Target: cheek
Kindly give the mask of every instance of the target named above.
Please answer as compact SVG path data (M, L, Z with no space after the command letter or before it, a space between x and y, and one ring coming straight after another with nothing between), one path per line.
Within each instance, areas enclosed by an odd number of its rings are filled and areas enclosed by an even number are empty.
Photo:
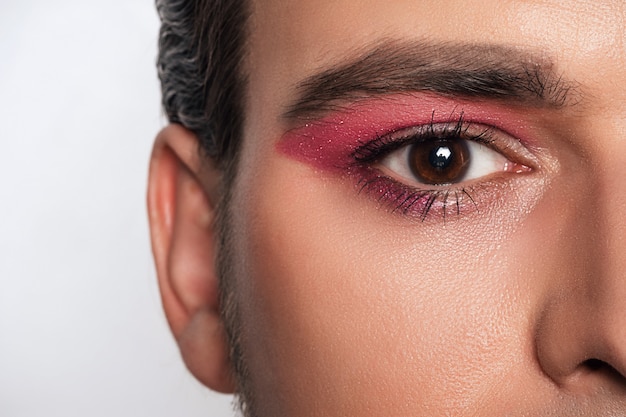
M536 197L519 194L510 204L483 216L444 224L409 221L382 209L339 179L324 178L300 164L280 158L267 158L268 163L243 169L235 203L235 252L238 259L236 277L244 328L242 339L257 398L273 398L272 415L386 415L410 415L420 409L467 410L469 403L477 407L495 386L504 399L508 392L525 393L524 378L538 371L533 366L529 318L534 300L539 299L546 286L529 280L526 273L536 260L533 241L545 223L529 221L520 229L524 213L537 203L538 187L527 192Z

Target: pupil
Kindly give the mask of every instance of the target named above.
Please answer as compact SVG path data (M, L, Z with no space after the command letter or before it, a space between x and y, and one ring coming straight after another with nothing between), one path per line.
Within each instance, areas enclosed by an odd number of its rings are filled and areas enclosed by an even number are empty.
M432 149L429 155L429 161L432 166L437 169L441 170L445 169L453 163L454 155L450 147L446 146L437 146Z
M410 150L409 159L409 163L411 170L415 176L425 183L429 184L438 185L450 184L459 181L469 166L469 151L466 140L457 139L455 140L443 140L425 141L414 144Z

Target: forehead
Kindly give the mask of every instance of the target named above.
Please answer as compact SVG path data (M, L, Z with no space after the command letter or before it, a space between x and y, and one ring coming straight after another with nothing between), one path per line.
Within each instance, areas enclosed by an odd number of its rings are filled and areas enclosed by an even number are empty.
M553 56L561 68L573 73L606 67L615 67L619 60L623 68L625 52L624 40L626 4L621 1L538 1L500 0L462 1L398 0L391 2L383 0L254 0L252 9L250 49L250 78L253 88L260 85L270 88L271 96L279 96L286 100L294 94L293 87L306 76L366 49L381 40L410 40L475 44L491 44L513 46Z
M611 0L593 1L570 0L566 1L550 0L488 0L474 1L398 0L391 2L383 0L302 0L253 0L254 33L258 42L272 40L275 52L294 53L311 52L320 42L324 43L327 52L357 45L361 41L379 37L414 37L482 42L487 39L546 47L546 39L561 40L578 46L573 49L585 54L606 46L616 38L623 38L625 5L622 1Z

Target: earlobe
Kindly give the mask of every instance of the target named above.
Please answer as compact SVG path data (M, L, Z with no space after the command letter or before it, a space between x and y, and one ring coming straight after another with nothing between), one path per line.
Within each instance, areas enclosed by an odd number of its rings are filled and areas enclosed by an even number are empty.
M220 175L218 171L201 163L198 153L197 139L191 132L178 125L170 125L163 130L156 139L151 159L148 189L148 209L152 246L163 305L171 329L179 344L184 361L192 373L203 383L213 389L222 392L232 392L234 388L228 355L229 351L219 311L218 280L215 264L214 222L216 191Z

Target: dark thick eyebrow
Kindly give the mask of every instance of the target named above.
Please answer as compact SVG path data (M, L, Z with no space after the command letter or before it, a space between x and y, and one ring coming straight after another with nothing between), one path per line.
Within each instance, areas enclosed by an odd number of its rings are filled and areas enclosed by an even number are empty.
M296 86L297 98L284 114L285 119L311 118L336 109L346 103L387 94L409 92L433 92L441 95L466 98L511 101L521 105L542 108L561 108L580 101L577 83L567 80L556 71L554 62L547 56L536 54L517 48L499 45L385 41L353 58L337 63L310 76Z

